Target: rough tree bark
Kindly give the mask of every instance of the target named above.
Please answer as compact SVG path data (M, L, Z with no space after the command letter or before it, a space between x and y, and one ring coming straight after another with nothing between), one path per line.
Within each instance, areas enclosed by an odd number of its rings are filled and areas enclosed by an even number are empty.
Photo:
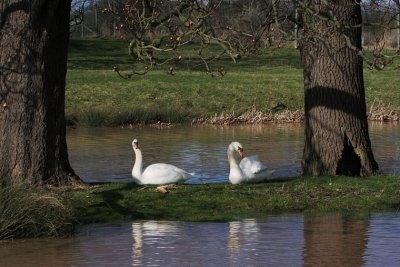
M369 137L367 120L362 58L357 54L361 49L361 10L358 1L350 0L327 1L317 0L306 1L314 11L309 13L306 9L303 15L303 30L300 48L300 52L304 70L305 106L305 143L302 161L302 169L303 175L357 175L366 176L371 175L378 170L378 165L374 158Z
M19 184L36 185L53 184L73 184L81 182L69 164L66 141L66 130L64 112L65 86L67 51L69 36L69 16L71 4L70 0L6 0L0 2L0 172L0 186L5 186Z

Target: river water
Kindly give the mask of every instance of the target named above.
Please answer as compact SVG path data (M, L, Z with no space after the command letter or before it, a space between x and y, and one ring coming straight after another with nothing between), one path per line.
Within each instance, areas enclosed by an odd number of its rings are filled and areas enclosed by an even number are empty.
M77 173L85 182L132 182L131 173L134 161L134 153L130 142L136 137L139 141L143 155L144 167L153 163L161 162L175 165L189 172L195 172L194 178L187 183L209 183L228 182L229 168L226 153L227 147L231 141L239 141L244 147L246 155L259 155L262 162L272 169L276 170L274 176L279 177L296 176L300 174L300 162L303 146L303 127L299 124L272 124L259 126L239 126L225 127L203 126L176 126L169 128L157 128L143 127L130 129L126 128L83 128L69 129L67 134L70 162ZM388 174L400 174L400 124L394 123L372 123L370 127L370 135L375 157L382 171Z
M32 239L0 242L0 266L14 267L35 266L45 267L60 266L231 266L400 266L400 212L370 214L367 218L351 219L336 214L308 215L299 214L276 216L266 216L262 219L250 219L226 222L141 221L121 224L87 225L80 228L74 237L61 239ZM176 126L169 128L86 128L68 129L67 135L71 165L86 182L130 182L134 155L131 145L133 137L139 140L143 153L145 165L158 162L172 163L196 175L189 183L216 183L228 181L228 165L226 155L227 145L234 140L241 142L247 155L258 154L265 164L276 171L276 177L299 175L303 136L303 126L292 124L260 126L213 127L209 126ZM370 135L375 156L382 171L388 174L400 174L400 124L370 124Z
M399 266L400 258L399 250L400 244L400 213L385 213L383 214L373 214L365 219L350 219L337 215L308 216L304 215L268 216L260 220L249 219L237 221L214 223L207 223L164 221L140 221L128 224L89 225L81 228L75 237L62 239L42 239L7 241L0 242L0 266L13 267L38 266L42 267L93 266L207 266L372 266Z

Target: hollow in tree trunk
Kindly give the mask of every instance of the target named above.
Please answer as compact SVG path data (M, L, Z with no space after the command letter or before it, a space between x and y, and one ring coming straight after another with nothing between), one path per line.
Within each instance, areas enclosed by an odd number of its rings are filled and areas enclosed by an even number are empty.
M82 182L71 167L68 159L66 139L66 130L64 114L65 86L67 51L69 36L69 15L71 3L69 0L9 0L0 3L0 149L0 186L20 184L34 185L55 184L73 184Z
M303 29L300 47L300 52L304 70L305 106L305 143L302 161L302 175L357 175L366 176L371 175L378 170L378 165L374 158L368 131L363 73L363 62L358 53L361 51L361 11L359 3L353 0L325 1L312 0L306 1L314 10L313 12L303 11Z

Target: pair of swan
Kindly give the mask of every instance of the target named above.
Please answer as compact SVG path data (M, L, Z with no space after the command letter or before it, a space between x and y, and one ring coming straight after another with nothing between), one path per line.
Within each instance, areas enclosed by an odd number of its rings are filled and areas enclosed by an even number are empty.
M143 171L143 159L139 144L137 139L133 139L132 145L136 159L132 171L132 175L134 182L141 185L148 184L161 184L182 183L193 176L193 174L187 172L171 164L159 163L153 164L149 166ZM267 167L261 163L257 156L245 157L243 159L243 146L238 142L232 142L228 147L227 155L230 167L229 179L232 184L261 182L268 179L274 171L267 169ZM239 165L234 153L237 152L242 159Z

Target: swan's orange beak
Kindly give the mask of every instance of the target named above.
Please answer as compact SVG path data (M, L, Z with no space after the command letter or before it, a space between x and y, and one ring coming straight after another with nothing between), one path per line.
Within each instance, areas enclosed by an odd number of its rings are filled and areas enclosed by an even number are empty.
M238 150L238 152L241 158L243 158L244 154L243 148L239 147Z

